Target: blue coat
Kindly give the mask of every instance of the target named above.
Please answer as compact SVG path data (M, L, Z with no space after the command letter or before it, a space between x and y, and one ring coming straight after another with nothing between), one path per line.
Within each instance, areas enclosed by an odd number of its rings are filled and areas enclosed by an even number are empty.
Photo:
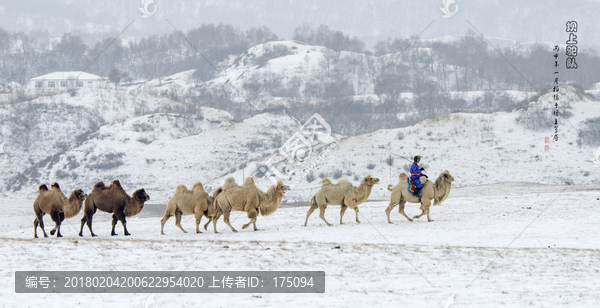
M421 169L416 163L413 163L410 169L411 174L410 176L411 180L415 183L415 185L419 188L423 187L424 184L420 182L420 177L422 176Z

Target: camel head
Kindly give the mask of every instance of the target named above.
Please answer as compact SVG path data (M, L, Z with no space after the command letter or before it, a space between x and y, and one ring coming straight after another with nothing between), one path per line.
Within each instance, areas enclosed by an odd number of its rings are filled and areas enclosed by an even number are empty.
M361 184L363 184L363 183L367 185L372 186L375 184L379 183L379 179L377 178L373 178L369 173L368 175L364 177L361 181Z
M285 186L281 180L278 180L276 187L276 189L282 191L284 195L286 193L290 190L290 187L286 185Z
M87 196L87 194L81 189L76 189L73 193L77 198L83 201Z
M450 172L447 170L446 170L442 172L439 177L440 178L449 184L451 184L454 180L453 176L451 176Z
M134 192L132 196L133 198L138 200L142 202L146 202L146 201L150 200L150 198L143 188Z

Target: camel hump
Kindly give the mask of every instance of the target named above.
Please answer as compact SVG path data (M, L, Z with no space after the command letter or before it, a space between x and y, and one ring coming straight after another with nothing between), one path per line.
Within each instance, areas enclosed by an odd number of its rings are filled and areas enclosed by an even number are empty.
M225 190L231 187L237 186L236 182L235 181L234 177L230 177L226 178L223 186L223 190Z
M387 188L389 191L392 191L393 189L392 190L393 186L392 184L389 184Z
M406 173L402 172L399 174L399 179L402 180L408 178L408 175Z
M180 194L186 192L188 190L186 186L183 184L179 184L176 188L175 194Z
M333 184L333 182L330 178L326 177L327 178L322 179L322 185L328 185Z
M99 189L105 188L106 187L104 183L101 181L97 183L94 186L94 190Z
M43 185L40 185L38 189L39 191L40 192L44 191L48 191L48 188L46 184L41 184Z
M247 188L257 188L256 184L255 183L253 178L248 176L242 185L242 187Z
M196 181L193 186L192 189L193 191L195 188L199 188L198 187L202 189L200 190L204 190L204 187L202 183L200 182L202 181Z
M338 183L351 183L347 177L343 177L338 179Z

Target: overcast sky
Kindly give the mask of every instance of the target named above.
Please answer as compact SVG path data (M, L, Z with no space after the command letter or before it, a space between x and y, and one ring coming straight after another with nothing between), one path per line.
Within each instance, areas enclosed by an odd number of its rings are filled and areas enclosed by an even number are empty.
M551 44L564 43L567 39L565 24L569 19L579 22L578 36L580 49L595 48L600 50L600 0L571 0L567 1L551 0L490 0L486 1L458 0L448 8L457 14L443 19L444 14L440 9L443 5L443 0L223 0L154 0L157 12L149 18L143 18L139 8L143 0L77 0L38 0L16 1L0 0L0 26L8 31L45 32L52 37L59 37L65 32L86 33L86 42L120 33L129 23L134 22L122 35L124 39L168 33L174 30L167 20L179 29L184 31L199 26L204 23L227 23L243 29L253 26L266 25L281 37L291 39L293 28L305 22L315 25L324 24L365 40L369 49L379 40L389 37L407 37L421 33L429 24L434 21L422 34L422 38L436 38L462 35L473 26L487 37L502 38L524 42L531 41L543 41ZM148 8L154 11L154 4ZM494 44L502 41L494 40Z

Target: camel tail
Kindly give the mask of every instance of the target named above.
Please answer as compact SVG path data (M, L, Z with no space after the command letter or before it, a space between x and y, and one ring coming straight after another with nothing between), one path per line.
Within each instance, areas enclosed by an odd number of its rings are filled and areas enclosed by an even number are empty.
M392 191L393 189L392 190L393 186L392 184L389 184L387 188L389 191Z
M399 180L404 180L409 177L408 176L406 173L402 172L401 172L398 177L399 177Z
M315 199L316 194L312 196L309 202L309 206L312 207L318 207L318 205L316 201L316 197Z
M40 193L43 191L48 191L48 188L46 184L41 184L43 185L40 185L38 189Z
M217 212L219 207L220 207L218 201L218 196L217 196L213 198L213 201L209 207L207 211L207 215L211 217L213 217L215 216ZM221 188L220 188L221 190L223 189Z
M183 184L179 184L176 188L175 195L183 193L187 191L187 187Z

